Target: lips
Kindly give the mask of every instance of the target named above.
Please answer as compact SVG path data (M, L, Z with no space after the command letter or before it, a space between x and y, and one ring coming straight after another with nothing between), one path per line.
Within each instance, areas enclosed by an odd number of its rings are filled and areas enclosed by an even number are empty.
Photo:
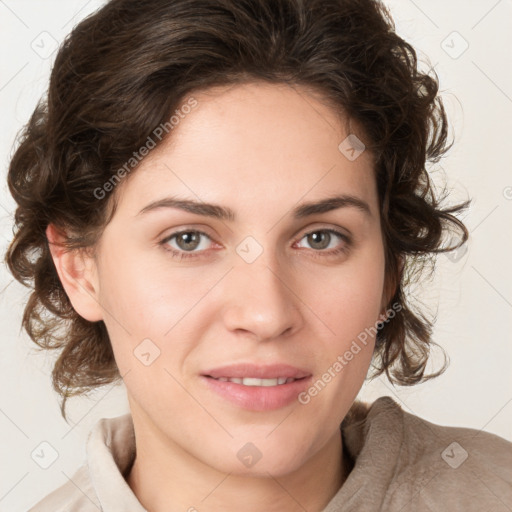
M251 363L241 363L233 365L215 368L206 371L201 374L201 381L208 391L238 407L243 409L262 412L276 410L290 405L297 401L297 396L307 388L312 378L312 374L305 369L295 367L285 364L259 365Z
M285 364L258 365L251 363L240 363L238 364L209 369L201 374L204 376L209 377L219 380L228 381L251 386L258 385L268 386L285 384L288 379L298 380L311 375L310 371ZM267 381L278 379L274 385ZM257 383L258 380L264 382L260 384Z
M281 385L295 381L298 379L282 377L265 379L250 377L239 378L235 377L230 378L226 377L220 377L214 380L228 382L232 382L237 384L241 384L245 386L266 386L264 387Z

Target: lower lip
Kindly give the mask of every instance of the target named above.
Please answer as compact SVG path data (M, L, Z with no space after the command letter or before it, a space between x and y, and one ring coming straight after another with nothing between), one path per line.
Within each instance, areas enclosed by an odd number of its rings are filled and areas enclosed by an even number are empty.
M211 377L201 376L201 378L210 389L222 397L234 404L242 408L255 411L268 411L282 408L297 400L299 394L308 387L311 376L285 384L273 386L248 386L226 381L220 381Z

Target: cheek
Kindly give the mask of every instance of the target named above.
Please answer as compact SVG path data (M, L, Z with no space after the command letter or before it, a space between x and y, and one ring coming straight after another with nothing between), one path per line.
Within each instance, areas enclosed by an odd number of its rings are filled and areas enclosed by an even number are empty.
M205 276L198 274L198 269L173 267L162 257L157 261L151 260L144 254L132 250L128 251L129 257L118 258L120 251L118 247L110 251L104 250L105 255L101 262L100 291L100 299L105 315L105 321L120 370L132 368L133 354L138 345L146 339L150 339L160 350L165 359L167 347L172 343L173 359L179 360L182 353L193 348L191 341L201 328L197 321L197 312L205 305L203 299L219 278L218 272L210 271Z
M374 251L368 251L364 254L341 266L335 273L331 270L329 275L322 282L323 294L315 294L314 298L315 304L321 304L321 313L336 340L336 345L349 343L368 327L374 326L380 315L384 283L384 258L381 246L376 246Z
M317 304L322 304L321 314L330 329L328 336L323 338L323 353L321 371L317 381L304 397L304 403L311 401L311 406L319 416L326 414L335 422L347 412L348 408L357 395L366 376L372 358L377 330L376 326L380 316L384 281L384 258L382 246L375 244L371 251L367 251L340 268L337 272L331 274L331 281L323 283L326 291L322 298L317 297ZM313 398L322 394L320 401Z
M345 415L359 392L366 376L373 354L376 332L376 327L381 311L381 305L384 277L384 263L380 259L377 251L372 264L362 265L347 265L327 287L328 292L321 299L322 310L318 313L323 315L329 328L328 335L318 340L322 342L322 355L319 367L320 371L311 385L299 398L299 402L305 406L311 416L319 422L328 420L333 426L339 423Z

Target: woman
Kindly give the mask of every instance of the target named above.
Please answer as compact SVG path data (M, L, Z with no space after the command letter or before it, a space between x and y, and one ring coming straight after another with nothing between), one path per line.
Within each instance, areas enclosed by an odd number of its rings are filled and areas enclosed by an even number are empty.
M52 374L55 388L61 393L64 416L66 398L121 379L126 387L131 414L98 422L88 438L86 462L67 483L34 506L34 511L305 510L485 510L511 502L510 443L496 436L468 429L440 427L404 411L388 397L366 405L355 400L371 365L373 376L385 373L395 383L413 385L441 373L425 374L431 341L431 323L411 308L403 287L436 253L457 248L467 240L467 228L454 215L467 205L443 206L430 184L425 164L439 159L447 149L447 123L436 80L418 70L414 50L396 34L384 7L375 1L227 0L113 0L75 28L56 58L46 101L35 110L9 168L8 183L17 205L15 237L5 258L15 278L34 287L22 323L36 344L61 351Z

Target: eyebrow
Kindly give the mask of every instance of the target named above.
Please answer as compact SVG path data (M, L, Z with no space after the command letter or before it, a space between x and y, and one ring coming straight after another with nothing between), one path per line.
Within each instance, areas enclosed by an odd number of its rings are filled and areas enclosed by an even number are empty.
M154 210L164 208L173 208L180 209L195 214L214 218L226 221L236 221L236 214L232 209L214 204L174 197L168 197L154 201L145 207L136 215L140 215ZM343 194L326 198L319 201L304 203L292 210L292 214L295 219L301 219L312 215L325 213L336 209L349 207L354 208L371 217L371 212L368 203L355 196Z

